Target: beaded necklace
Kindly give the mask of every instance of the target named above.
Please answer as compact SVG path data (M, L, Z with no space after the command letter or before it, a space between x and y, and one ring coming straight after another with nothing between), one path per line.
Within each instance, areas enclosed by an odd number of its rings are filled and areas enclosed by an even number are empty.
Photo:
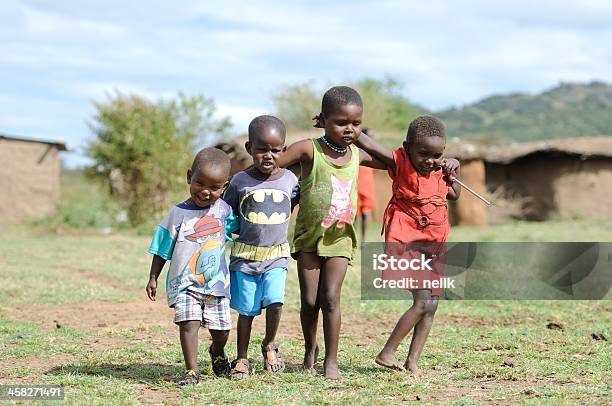
M326 135L325 135L320 138L326 146L336 153L343 154L347 151L348 147L342 147L338 146L332 141L328 139Z

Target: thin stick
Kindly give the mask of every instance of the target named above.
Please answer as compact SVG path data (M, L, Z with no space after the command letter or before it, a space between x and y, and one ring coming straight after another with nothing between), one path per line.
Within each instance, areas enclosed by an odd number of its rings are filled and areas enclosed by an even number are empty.
M479 194L464 183L460 181L457 177L452 176L448 176L452 182L456 182L466 189L482 201L489 206L493 203L490 202Z

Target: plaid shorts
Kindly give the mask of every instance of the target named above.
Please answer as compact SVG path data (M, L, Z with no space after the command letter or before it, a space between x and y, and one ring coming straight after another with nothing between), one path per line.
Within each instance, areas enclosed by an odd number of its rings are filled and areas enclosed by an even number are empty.
M225 297L219 297L186 290L178 294L176 303L174 304L175 314L174 322L178 324L179 322L199 320L203 327L213 330L231 330L232 325L231 321L230 306L230 300Z

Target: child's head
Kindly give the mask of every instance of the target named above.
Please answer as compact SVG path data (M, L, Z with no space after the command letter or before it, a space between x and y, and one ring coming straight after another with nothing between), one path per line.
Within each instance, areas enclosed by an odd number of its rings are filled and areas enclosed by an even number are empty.
M210 147L203 149L196 154L191 168L187 172L187 181L190 186L190 193L192 202L198 207L205 208L209 206L220 198L227 184L227 180L229 176L231 164L228 155L220 149Z
M445 148L446 138L445 127L441 120L435 117L427 115L423 115L416 118L410 123L406 138L403 145L414 167L420 174L425 175L436 169L436 160L440 158Z
M245 143L245 147L253 159L254 168L263 174L273 174L278 168L276 161L279 154L285 151L286 147L285 144L286 130L282 121L274 116L265 115L254 118L249 125L248 131L249 141Z
M314 117L316 128L325 128L325 134L332 142L341 147L345 147L351 145L358 138L361 133L361 129L363 109L363 102L358 92L351 88L346 86L337 86L331 88L325 92L322 101L321 113Z

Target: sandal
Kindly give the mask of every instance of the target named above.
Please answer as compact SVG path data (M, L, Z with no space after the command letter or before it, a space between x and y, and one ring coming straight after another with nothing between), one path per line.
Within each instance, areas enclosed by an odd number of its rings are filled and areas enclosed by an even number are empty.
M279 373L283 372L285 368L285 364L283 360L280 355L279 350L277 343L273 342L265 346L261 346L262 353L264 360L264 367L266 371L273 373Z
M249 363L247 359L241 358L232 361L231 365L230 378L236 380L250 377L249 370Z
M227 357L224 352L220 355L213 355L212 350L212 346L210 346L208 351L211 358L212 368L214 374L218 377L225 377L229 376L231 367Z
M186 370L185 375L181 380L177 382L178 387L179 386L196 385L199 383L200 377L199 373L193 370Z

